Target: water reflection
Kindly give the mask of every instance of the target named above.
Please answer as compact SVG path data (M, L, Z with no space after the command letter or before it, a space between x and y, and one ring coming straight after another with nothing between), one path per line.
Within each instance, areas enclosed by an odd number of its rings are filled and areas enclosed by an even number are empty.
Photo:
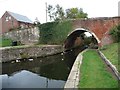
M47 79L44 77L38 75L29 71L23 70L21 71L18 73L17 73L12 76L4 75L2 76L3 80L2 84L3 82L3 88L22 88L20 87L29 88L27 87L32 88L48 88L53 87L53 89L55 85L55 88L60 88L61 87L62 89L63 84L64 86L65 81L59 80L60 81L57 80Z
M3 63L2 66L2 75L0 75L0 79L2 76L2 87L5 88L63 88L68 76L73 64L76 57L81 50L80 48L76 48L64 53L65 54L57 54L59 55L50 56L42 58L35 58L30 61L31 60L22 60L19 62L12 62L14 61L7 63Z
M71 69L74 62L74 61L79 53L85 49L87 49L83 47L85 46L78 47L80 46L77 47L72 49L65 52L64 55L65 62L67 65L69 69Z
M69 73L69 69L68 71L67 66L65 62L66 61L62 61L63 55L62 57L59 53L58 55L51 56L43 58L37 58L32 61L28 61L28 60L17 63L4 63L3 65L3 69L2 67L3 71L2 74L8 74L10 76L13 74L19 72L17 71L25 70L30 71L37 74L41 76L47 77L51 79L64 80L64 81L66 80ZM61 69L62 70L65 70L63 71L62 72L61 74Z

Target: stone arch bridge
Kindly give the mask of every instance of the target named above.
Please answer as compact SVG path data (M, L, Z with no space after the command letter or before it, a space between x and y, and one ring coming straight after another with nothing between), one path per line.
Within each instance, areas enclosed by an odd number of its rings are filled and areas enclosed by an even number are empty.
M67 48L71 48L74 43L75 43L75 39L80 35L80 33L86 32L86 31L91 33L96 39L99 46L100 46L112 43L113 41L110 35L109 34L110 29L116 25L120 24L120 17L103 17L99 18L92 18L76 20L72 20L72 31L70 32L69 33L67 38L64 43L64 46L67 50Z

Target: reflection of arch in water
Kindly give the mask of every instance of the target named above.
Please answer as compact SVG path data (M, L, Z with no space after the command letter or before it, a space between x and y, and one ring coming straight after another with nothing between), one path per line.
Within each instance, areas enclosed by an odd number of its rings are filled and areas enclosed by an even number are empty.
M64 48L67 49L71 49L73 46L77 37L79 37L79 35L85 32L89 32L95 39L98 45L100 42L100 41L96 35L92 32L89 30L82 28L78 28L74 30L68 34L67 38L64 43Z

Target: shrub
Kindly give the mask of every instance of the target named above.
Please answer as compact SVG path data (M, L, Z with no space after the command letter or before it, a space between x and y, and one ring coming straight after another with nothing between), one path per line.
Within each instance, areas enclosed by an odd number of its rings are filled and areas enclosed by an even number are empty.
M8 38L2 37L0 37L0 47L2 47L11 46L12 42L12 40Z
M116 42L120 42L120 24L118 25L113 27L110 31L110 35L112 35L112 36L115 41Z
M60 44L64 43L64 41L66 38L69 32L71 31L72 27L71 22L69 21L63 21L59 22L61 21L57 22L58 21L54 22L50 22L43 24L39 25L40 35L40 43L43 44Z

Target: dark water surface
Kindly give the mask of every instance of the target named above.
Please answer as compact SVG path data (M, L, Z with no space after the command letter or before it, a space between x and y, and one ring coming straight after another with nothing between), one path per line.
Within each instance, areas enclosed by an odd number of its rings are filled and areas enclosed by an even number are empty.
M63 88L65 84L71 69L73 64L75 60L77 55L80 51L78 48L77 51L75 50L68 51L67 53L54 55L55 56L50 56L42 58L34 58L32 61L27 59L25 60L18 61L14 61L7 63L3 63L2 66L2 75L0 75L0 79L2 76L2 88Z

